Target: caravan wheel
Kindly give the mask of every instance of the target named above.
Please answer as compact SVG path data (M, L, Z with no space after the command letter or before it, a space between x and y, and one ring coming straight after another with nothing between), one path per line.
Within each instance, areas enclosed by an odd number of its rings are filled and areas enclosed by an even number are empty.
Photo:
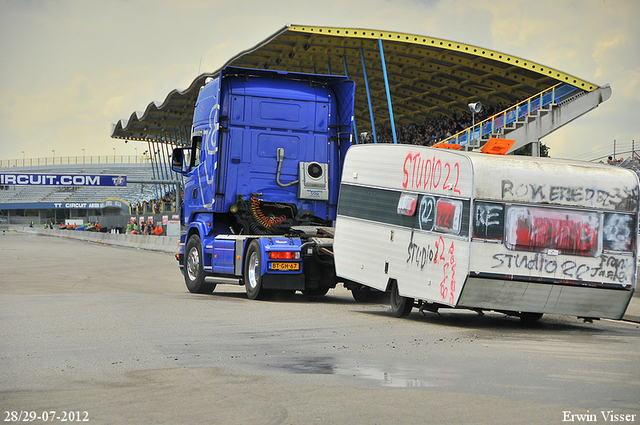
M394 316L399 318L408 316L413 308L414 303L414 299L401 296L399 294L397 283L396 281L393 281L391 289L390 302L391 306L391 310Z

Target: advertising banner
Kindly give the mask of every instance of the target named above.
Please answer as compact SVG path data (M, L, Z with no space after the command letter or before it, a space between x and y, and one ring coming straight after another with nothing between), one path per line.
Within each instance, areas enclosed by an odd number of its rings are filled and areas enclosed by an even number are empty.
M45 174L23 173L0 173L0 185L33 186L103 186L118 187L127 185L127 176L103 175L60 174Z

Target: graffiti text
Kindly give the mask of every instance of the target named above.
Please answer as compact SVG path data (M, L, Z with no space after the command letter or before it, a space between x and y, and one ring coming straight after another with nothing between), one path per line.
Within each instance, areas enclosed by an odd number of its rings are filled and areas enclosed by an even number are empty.
M403 166L404 179L402 183L403 188L426 190L430 190L439 189L445 191L451 191L457 194L462 193L458 187L460 176L460 167L458 163L443 162L435 157L424 159L419 152L418 154L408 154L405 158Z

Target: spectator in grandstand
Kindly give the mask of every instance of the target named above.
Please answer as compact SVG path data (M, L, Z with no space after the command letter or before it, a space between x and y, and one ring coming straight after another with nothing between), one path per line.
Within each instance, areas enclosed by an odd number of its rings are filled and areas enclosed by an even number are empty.
M450 117L443 115L425 120L423 123L400 127L396 129L396 138L398 143L430 146L439 142L471 126L473 118L469 112L465 111L459 116L455 113ZM499 102L495 107L491 105L484 106L482 111L475 115L475 122L478 123L492 116L497 112L503 111L507 108ZM376 130L377 141L381 143L389 143L393 142L393 136L391 130L385 127L381 127ZM373 136L365 138L362 143L369 143L373 142ZM509 106L515 105L521 100L518 100Z

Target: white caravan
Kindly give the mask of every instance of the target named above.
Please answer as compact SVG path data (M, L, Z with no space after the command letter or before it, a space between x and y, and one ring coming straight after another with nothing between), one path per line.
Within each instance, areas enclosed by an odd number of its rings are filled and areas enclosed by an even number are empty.
M391 294L391 308L396 317L407 316L413 307L433 311L444 307L501 311L531 321L539 319L545 313L583 317L620 319L624 314L636 286L638 215L638 179L635 173L618 167L581 162L514 156L493 155L407 145L370 144L354 146L347 153L343 171L334 243L336 273L341 278Z

